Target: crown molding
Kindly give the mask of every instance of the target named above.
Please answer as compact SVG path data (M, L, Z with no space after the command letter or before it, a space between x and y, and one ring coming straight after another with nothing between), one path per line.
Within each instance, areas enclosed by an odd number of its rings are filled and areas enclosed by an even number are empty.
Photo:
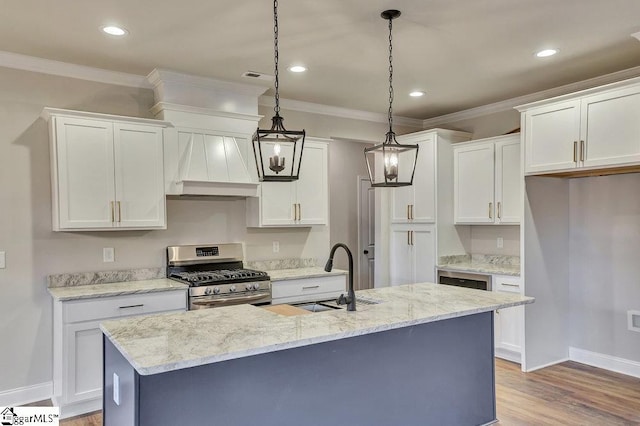
M257 97L265 93L268 87L231 82L204 77L190 75L164 69L154 69L146 78L149 83L154 87L162 83L176 83L180 84L200 87L216 91L223 91L230 92Z
M386 114L377 113L340 107L295 100L280 98L280 106L284 109L302 112L359 120L381 123L387 123L388 119ZM423 120L404 117L393 117L394 124L421 129ZM259 97L259 105L266 107L275 107L275 101L273 97L264 95Z
M10 68L53 75L103 83L130 87L151 89L152 87L143 76L102 69L41 58L13 53L4 51L0 51L0 66Z
M430 128L458 121L476 118L494 113L502 112L514 109L514 108L535 102L601 86L640 76L640 67L636 67L569 84L550 89L490 104L444 115L423 120L423 128Z
M260 121L263 116L248 114L216 110L214 109L190 106L164 102L158 102L149 110L155 117L159 112L167 110L170 111L175 111L193 114L198 114L202 115L236 119L249 121L257 123Z

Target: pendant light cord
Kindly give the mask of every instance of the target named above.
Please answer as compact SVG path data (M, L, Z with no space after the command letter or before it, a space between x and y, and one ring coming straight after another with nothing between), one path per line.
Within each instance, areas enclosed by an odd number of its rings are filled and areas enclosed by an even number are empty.
M394 92L392 83L393 79L393 61L392 52L393 48L392 43L392 20L394 19L389 19L389 106L388 115L389 129L389 133L393 133L392 105L394 97Z
M274 110L277 117L280 111L279 100L279 81L278 64L279 60L278 43L278 0L274 0L274 44L275 76L275 105Z

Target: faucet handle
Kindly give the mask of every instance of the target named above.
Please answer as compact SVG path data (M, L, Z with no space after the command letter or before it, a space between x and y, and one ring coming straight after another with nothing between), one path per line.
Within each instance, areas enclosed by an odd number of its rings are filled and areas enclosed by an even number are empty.
M338 305L342 305L350 303L351 301L350 297L343 294L341 294L338 298L336 302Z

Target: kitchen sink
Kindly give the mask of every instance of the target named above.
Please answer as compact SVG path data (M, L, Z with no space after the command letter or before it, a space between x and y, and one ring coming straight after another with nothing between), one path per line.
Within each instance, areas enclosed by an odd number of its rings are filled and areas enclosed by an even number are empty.
M298 304L294 305L295 307L307 310L308 311L314 313L345 309L347 305L338 305L336 300L328 300L324 301L314 302ZM356 305L374 305L382 303L380 300L363 297L356 297Z

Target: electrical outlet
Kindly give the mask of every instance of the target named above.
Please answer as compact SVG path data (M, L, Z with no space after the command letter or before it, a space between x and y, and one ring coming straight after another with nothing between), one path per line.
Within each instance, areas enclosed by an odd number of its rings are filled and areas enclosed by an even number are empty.
M273 241L273 253L279 253L279 241Z
M120 396L119 381L119 377L114 371L113 376L113 399L116 405L120 405Z
M110 247L106 247L108 248L103 248L103 262L107 263L112 262L114 262L115 259L114 248Z
M0 269L5 269L6 267L6 256L5 251L0 251Z
M504 246L504 242L503 237L498 237L497 240L497 248L502 249Z

